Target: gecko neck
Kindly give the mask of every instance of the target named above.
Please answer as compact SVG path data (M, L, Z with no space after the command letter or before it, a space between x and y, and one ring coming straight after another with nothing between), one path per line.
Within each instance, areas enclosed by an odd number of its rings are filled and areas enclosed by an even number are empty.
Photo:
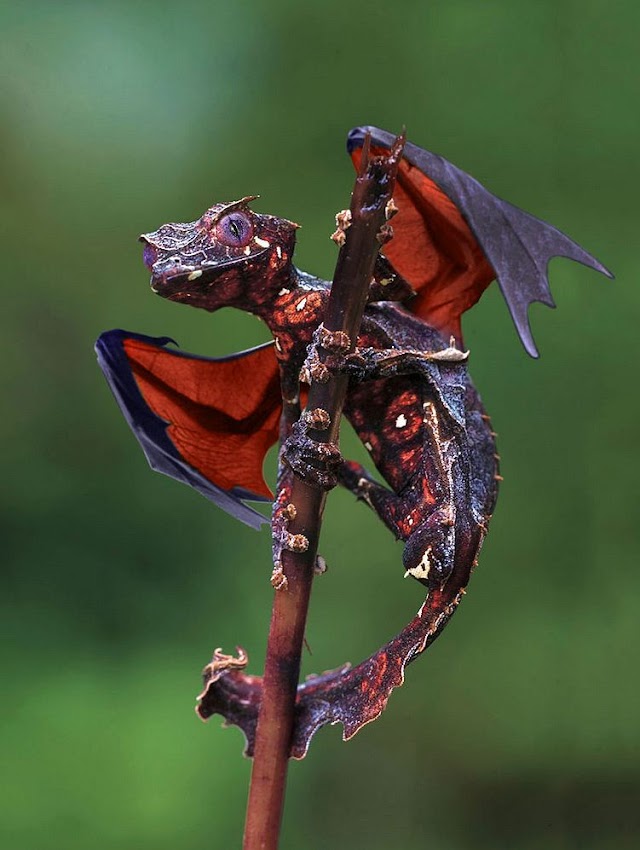
M235 304L231 305L257 316L266 323L272 333L281 325L281 319L278 315L281 306L291 293L300 287L302 276L293 264L288 267L270 275L266 275L259 287L253 286L247 288L250 297L244 297Z

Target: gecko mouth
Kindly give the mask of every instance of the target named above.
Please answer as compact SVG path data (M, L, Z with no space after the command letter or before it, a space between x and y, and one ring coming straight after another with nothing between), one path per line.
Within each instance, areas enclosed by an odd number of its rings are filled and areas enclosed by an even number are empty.
M197 265L192 265L181 262L175 262L173 258L158 261L151 266L151 287L154 291L163 290L172 290L183 287L185 284L196 283L197 285L213 283L224 272L243 265L247 258L242 257L221 261L202 261ZM259 255L255 254L252 259Z
M207 259L205 251L201 250L190 256L183 256L163 251L143 236L139 240L144 243L143 261L151 273L151 289L164 295L172 295L187 284L194 283L198 285L212 283L220 274L233 268L257 259L267 252L263 247L246 255L225 258Z

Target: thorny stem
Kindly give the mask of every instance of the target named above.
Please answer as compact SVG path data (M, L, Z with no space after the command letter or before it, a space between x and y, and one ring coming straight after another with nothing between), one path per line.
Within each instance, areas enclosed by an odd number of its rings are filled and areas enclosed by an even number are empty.
M288 589L275 592L268 643L243 844L244 850L277 850L281 823L303 640L319 535L326 494L296 475L292 486L291 501L298 511L288 527L289 533L307 536L309 548L304 553L282 552L283 569L288 582ZM378 238L385 223L385 212L393 192L398 165L405 142L403 135L397 139L388 156L370 157L368 138L363 149L360 171L356 179L351 201L351 222L339 254L324 322L327 331L341 331L347 334L353 350L356 343L380 242ZM338 374L323 384L313 381L310 387L307 410L321 408L330 414L329 430L311 432L310 436L319 442L338 442L340 421L348 380L346 374Z

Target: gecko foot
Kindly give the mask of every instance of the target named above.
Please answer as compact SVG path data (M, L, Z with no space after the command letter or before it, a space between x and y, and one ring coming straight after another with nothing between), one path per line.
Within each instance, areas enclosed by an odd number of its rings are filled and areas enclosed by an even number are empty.
M307 348L307 356L300 372L300 381L310 384L313 380L319 383L326 383L332 375L342 371L345 357L351 346L351 341L348 335L342 331L330 331L321 323L313 334L312 341ZM324 357L320 358L319 349L324 350Z
M329 426L328 414L324 411L316 410L305 414L292 428L291 434L283 446L283 458L289 467L309 483L326 490L332 489L338 483L337 472L342 461L342 457L338 448L333 442L318 442L307 435L309 430L324 430Z
M303 534L293 534L288 531L288 525L295 517L297 513L295 506L291 503L282 504L282 500L278 499L279 503L275 509L272 519L272 536L273 568L270 581L275 590L287 590L288 582L282 566L282 552L286 550L294 552L305 552L309 546L309 539ZM286 491L281 496L286 497Z

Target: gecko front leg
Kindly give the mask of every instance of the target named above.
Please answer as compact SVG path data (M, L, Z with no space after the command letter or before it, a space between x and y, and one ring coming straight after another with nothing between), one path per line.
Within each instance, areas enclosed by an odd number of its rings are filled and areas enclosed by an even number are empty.
M468 361L469 352L458 349L454 337L451 337L448 346L432 351L425 351L417 349L379 349L370 347L358 348L349 353L350 343L349 338L341 332L333 333L320 324L314 333L311 344L307 348L307 355L301 371L301 380L308 382L315 380L321 383L327 382L332 373L345 372L356 381L362 381L401 375L420 374L430 378L429 365L441 363L450 364L459 364ZM326 353L324 357L320 357L319 351L324 349Z
M420 374L430 377L427 364L439 363L457 364L467 362L470 352L461 350L456 347L455 339L451 337L447 347L433 351L423 351L416 349L390 349L360 348L344 358L343 369L356 380L361 381L401 375Z

